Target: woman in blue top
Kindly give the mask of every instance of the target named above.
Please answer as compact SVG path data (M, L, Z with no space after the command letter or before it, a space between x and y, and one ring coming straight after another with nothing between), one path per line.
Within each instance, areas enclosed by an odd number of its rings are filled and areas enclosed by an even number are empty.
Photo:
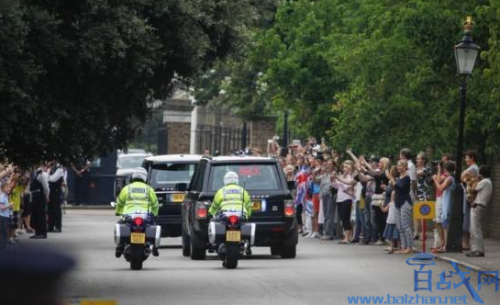
M408 254L413 253L413 237L411 227L412 212L413 208L410 194L411 188L411 182L410 178L407 174L408 164L406 160L399 160L397 167L399 174L399 178L397 181L388 171L386 174L391 184L395 191L396 221L398 229L400 233L401 243L401 251L395 253Z
M443 252L447 249L447 245L448 229L451 213L451 206L453 198L452 199L456 185L455 180L453 176L455 169L455 163L452 161L447 161L443 164L445 176L445 179L441 181L441 179L436 175L432 176L436 187L442 194L442 209L443 209L441 222L444 230L444 242L443 247L438 252Z

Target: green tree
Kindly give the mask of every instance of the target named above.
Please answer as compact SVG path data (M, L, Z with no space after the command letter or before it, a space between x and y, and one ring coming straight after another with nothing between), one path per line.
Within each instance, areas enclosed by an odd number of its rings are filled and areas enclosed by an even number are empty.
M3 104L0 113L0 158L8 158L18 164L27 165L54 158L67 162L83 156L90 156L125 146L139 131L150 112L150 105L157 100L162 100L170 95L175 83L191 84L200 71L208 67L217 59L225 56L233 51L247 25L254 22L258 13L255 2L251 0L234 1L218 0L89 0L81 1L1 0L0 5L0 98Z

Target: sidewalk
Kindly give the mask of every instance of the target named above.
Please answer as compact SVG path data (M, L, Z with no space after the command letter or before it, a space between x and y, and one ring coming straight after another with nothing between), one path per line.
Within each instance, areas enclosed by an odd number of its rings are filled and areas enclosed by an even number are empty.
M465 255L468 251L460 252L455 252L443 253L435 254L437 259L445 261L453 261L457 263L462 266L470 268L475 271L500 271L500 241L496 240L489 239L485 239L485 257L468 257ZM430 252L430 248L433 244L433 239L426 239L426 252ZM415 247L418 251L422 251L422 241L415 241Z

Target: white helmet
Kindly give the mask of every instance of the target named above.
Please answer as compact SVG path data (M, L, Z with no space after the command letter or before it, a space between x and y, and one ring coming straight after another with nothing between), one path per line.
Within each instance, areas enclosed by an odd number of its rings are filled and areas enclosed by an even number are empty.
M146 170L142 167L137 167L132 174L132 180L140 179L141 180L144 182L148 181L147 180L147 176L148 174Z
M239 179L238 175L234 172L232 171L228 172L227 172L224 177L224 185L233 184L238 184L239 180Z

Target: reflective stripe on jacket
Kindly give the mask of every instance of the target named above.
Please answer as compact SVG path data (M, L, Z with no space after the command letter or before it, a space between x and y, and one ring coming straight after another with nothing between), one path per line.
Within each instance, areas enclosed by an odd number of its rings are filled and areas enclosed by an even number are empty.
M211 206L209 212L212 216L215 216L219 210L225 211L232 210L242 210L242 206L243 204L243 209L247 216L247 217L251 217L252 207L252 203L249 196L248 192L238 185L234 184L230 184L225 186L218 191L215 196Z
M122 215L125 214L131 214L136 212L143 213L149 212L156 216L158 215L159 205L157 197L153 189L148 185L140 181L136 181L124 187L121 191L119 196L118 196L116 208L116 214Z

